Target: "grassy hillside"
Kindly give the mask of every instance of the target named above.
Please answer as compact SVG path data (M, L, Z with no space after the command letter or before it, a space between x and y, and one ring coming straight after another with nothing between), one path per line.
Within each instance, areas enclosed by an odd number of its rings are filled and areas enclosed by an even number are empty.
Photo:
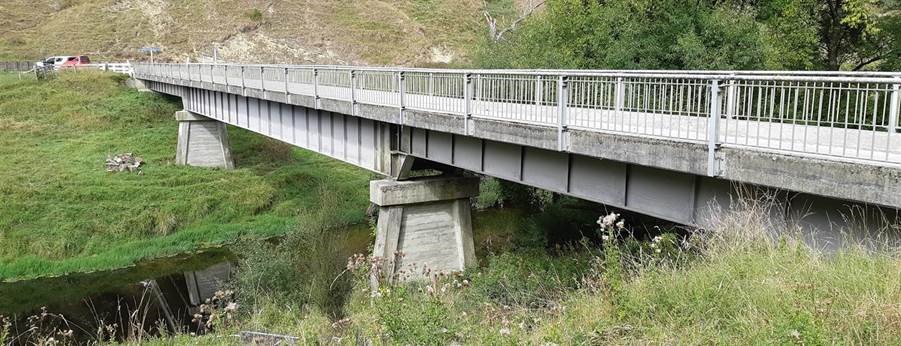
M21 80L13 75L0 75L0 197L0 280L119 267L143 258L171 254L241 238L282 234L304 222L306 214L324 209L334 224L362 221L367 204L365 187L371 173L240 130L231 129L232 150L239 170L226 171L174 166L177 127L173 115L180 102L152 93L140 93L124 87L122 76L82 72L64 74L52 81ZM105 172L104 162L108 155L132 152L147 161L142 174Z
M466 60L468 48L488 33L482 11L489 10L503 25L515 12L515 0L465 0L453 1L419 0L299 1L230 0L193 1L135 0L7 0L0 3L0 59L31 58L50 55L85 53L100 59L144 58L136 51L141 47L156 46L163 48L162 58L182 61L210 55L213 46L219 46L222 59L238 62L248 61L278 63L349 63L414 65L452 63Z

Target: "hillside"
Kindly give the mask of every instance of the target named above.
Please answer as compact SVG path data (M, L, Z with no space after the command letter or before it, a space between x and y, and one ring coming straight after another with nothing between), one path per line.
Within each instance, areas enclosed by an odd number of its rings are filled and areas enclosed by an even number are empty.
M155 46L162 48L161 59L176 61L205 59L216 45L223 60L238 62L406 65L427 65L457 63L468 60L467 48L488 33L482 12L488 10L502 23L515 13L515 0L459 0L455 1L413 0L298 1L226 0L191 1L183 0L7 0L0 2L0 59L27 59L60 54L88 54L98 60L141 59L140 47Z
M279 235L306 224L316 213L327 213L328 226L363 222L366 204L366 184L369 172L238 129L230 129L232 152L239 168L233 171L199 169L174 165L177 125L172 116L181 104L163 96L125 88L120 75L93 73L64 73L48 83L0 73L0 173L0 281L124 267L142 259L159 257L227 243L242 238L258 238ZM131 152L145 160L141 173L108 173L103 165L108 156Z

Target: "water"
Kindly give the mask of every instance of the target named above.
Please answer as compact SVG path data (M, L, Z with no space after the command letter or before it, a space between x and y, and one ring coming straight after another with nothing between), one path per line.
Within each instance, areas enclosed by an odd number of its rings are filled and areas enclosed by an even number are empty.
M151 335L158 335L174 326L180 332L197 331L191 317L197 312L197 306L216 291L222 289L237 258L227 247L218 247L173 256L143 261L132 266L114 270L80 273L14 282L0 283L0 316L10 317L14 323L13 335L18 335L33 327L48 329L73 330L74 338L81 343L105 339L122 339L139 331L138 326ZM515 236L527 214L518 209L493 209L474 213L473 224L477 255L481 257L503 249ZM373 242L372 230L366 223L330 230L344 235L338 256L342 260L356 253L367 253ZM113 326L102 336L98 336L98 325ZM29 321L29 316L40 316L39 322Z
M75 339L84 342L100 339L121 339L135 332L138 325L151 335L158 335L165 330L174 328L182 332L192 331L192 317L197 311L197 306L218 290L222 290L237 259L227 247L218 247L162 258L143 261L126 268L12 282L0 283L0 316L7 316L13 321L13 335L25 333L31 328L73 330ZM371 243L371 230L366 223L332 230L345 233L341 256L366 251ZM102 337L96 332L99 325L109 326Z

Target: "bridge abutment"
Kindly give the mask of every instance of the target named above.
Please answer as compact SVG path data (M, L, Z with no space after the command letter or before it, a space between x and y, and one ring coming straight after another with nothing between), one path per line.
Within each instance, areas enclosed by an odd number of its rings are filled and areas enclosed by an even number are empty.
M474 177L431 177L413 180L379 180L370 182L370 200L380 208L373 256L382 259L382 270L389 279L409 280L425 277L429 274L457 272L476 264L472 234L470 197L478 195L479 179Z
M184 110L175 113L176 119L179 123L176 159L176 164L182 165L231 169L235 167L230 152L226 124L214 119Z

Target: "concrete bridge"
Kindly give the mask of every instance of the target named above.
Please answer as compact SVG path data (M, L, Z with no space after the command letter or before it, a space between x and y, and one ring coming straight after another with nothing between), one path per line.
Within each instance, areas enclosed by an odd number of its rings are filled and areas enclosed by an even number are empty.
M461 70L352 67L197 64L135 64L133 76L151 90L181 97L185 110L177 115L180 125L178 161L184 164L231 167L224 124L237 126L389 176L371 184L371 201L381 206L376 253L390 258L400 249L409 263L432 259L437 269L458 269L473 262L468 198L478 193L477 180L461 178L406 179L413 168L426 167L447 172L464 170L525 184L696 227L710 226L717 213L732 207L745 189L774 192L783 207L775 217L804 224L821 246L840 246L852 222L876 217L895 225L901 205L901 137L898 133L901 73L704 71Z

